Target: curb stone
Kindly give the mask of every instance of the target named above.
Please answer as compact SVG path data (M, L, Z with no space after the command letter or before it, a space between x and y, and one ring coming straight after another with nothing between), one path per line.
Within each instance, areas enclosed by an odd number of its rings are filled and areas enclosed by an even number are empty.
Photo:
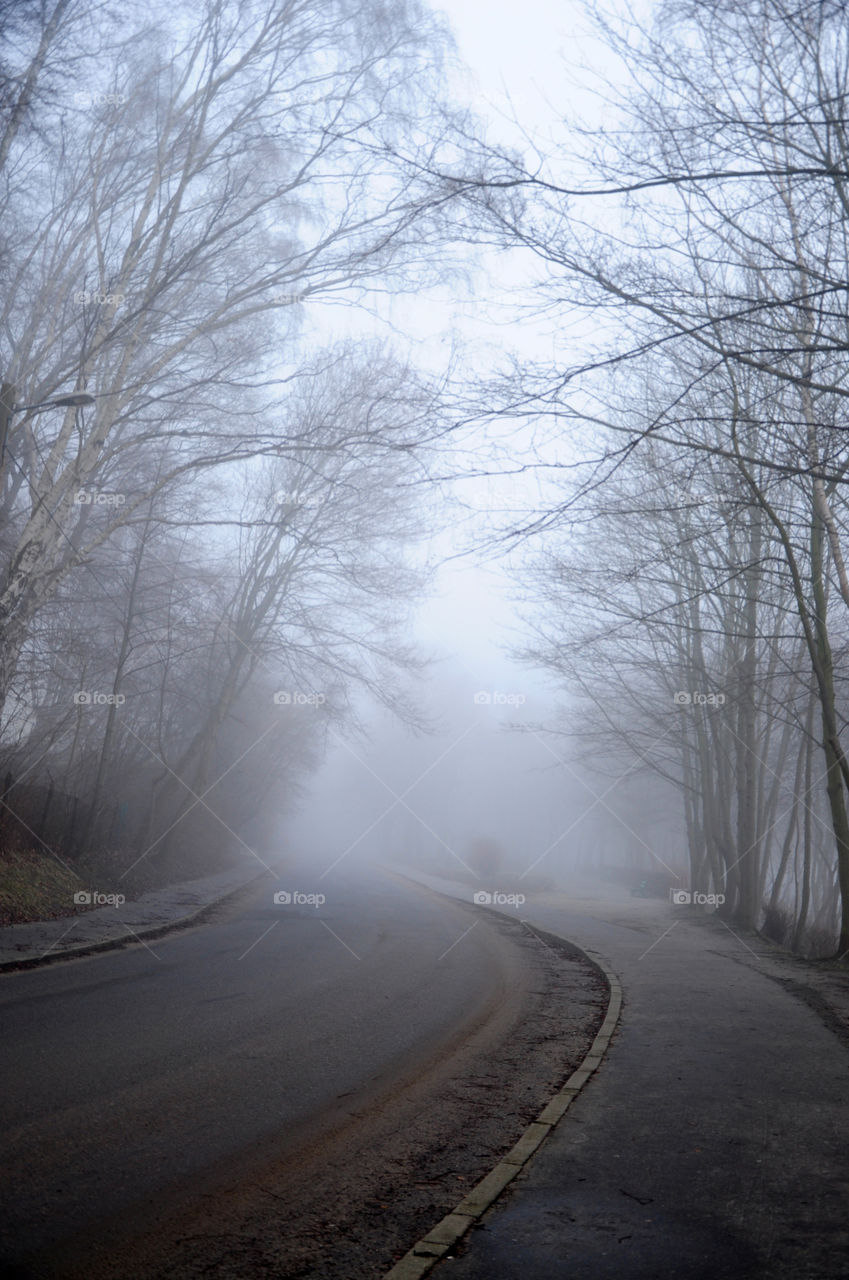
M223 893L198 907L188 915L176 917L170 921L142 929L132 929L125 935L83 944L58 951L49 951L40 956L25 957L0 962L0 974L43 967L60 961L82 957L104 951L117 950L151 939L156 939L188 927L201 921L205 915L267 874L265 869L254 877L228 889Z
M608 984L610 995L606 1014L589 1051L580 1065L549 1101L534 1121L529 1124L513 1147L449 1214L444 1217L383 1276L383 1280L421 1280L436 1266L495 1202L502 1192L531 1159L599 1066L611 1042L622 1009L622 989L618 976L598 953L585 949L547 928L546 933L567 942L601 972Z

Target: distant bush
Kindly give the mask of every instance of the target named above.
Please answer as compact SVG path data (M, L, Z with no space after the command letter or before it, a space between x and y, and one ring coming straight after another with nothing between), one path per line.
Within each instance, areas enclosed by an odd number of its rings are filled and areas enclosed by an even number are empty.
M504 864L504 849L498 841L489 837L478 837L470 842L466 856L467 864L481 876L491 877L497 874Z

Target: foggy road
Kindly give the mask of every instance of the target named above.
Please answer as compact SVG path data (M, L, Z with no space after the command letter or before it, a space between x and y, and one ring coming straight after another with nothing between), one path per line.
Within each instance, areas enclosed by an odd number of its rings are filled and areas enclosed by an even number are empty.
M849 4L791 0L524 0L523 5L453 0L0 0L0 1280L389 1280L418 1280L432 1263L457 1280L835 1280L849 1276L849 188ZM214 883L246 869L267 878L220 898Z
M284 1154L410 1076L420 1076L489 1016L502 993L510 945L489 927L474 926L471 911L387 878L354 879L333 874L319 884L294 876L265 880L207 926L132 949L4 978L1 987L3 1042L17 1045L13 1061L6 1055L2 1068L4 1204L2 1257L7 1267L72 1235L79 1241L103 1239L111 1215L151 1211L197 1193L207 1175L240 1167L268 1147ZM273 891L324 893L328 901L320 907L274 903ZM40 1264L29 1263L16 1274L37 1276Z

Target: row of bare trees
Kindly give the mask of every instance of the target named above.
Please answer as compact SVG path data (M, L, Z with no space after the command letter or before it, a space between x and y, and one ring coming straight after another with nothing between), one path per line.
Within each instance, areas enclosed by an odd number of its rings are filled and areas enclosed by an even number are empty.
M114 4L107 0L0 3L0 236L2 243L0 306L0 671L5 831L64 857L110 851L117 870L210 866L216 850L268 851L282 809L361 686L402 707L401 676L415 661L400 637L405 607L420 585L406 551L418 531L416 484L428 442L440 429L433 390L379 344L341 341L322 347L311 307L363 298L371 287L404 288L432 268L425 184L384 158L424 115L444 38L413 0L388 7L374 0L210 0L198 4ZM94 403L61 407L52 402L70 393Z
M849 951L849 774L845 667L849 640L846 487L849 480L849 35L844 4L827 0L660 0L646 30L594 14L612 68L601 122L511 153L466 138L467 156L430 166L483 240L531 262L540 316L562 318L572 349L555 361L516 364L504 380L500 413L551 424L536 461L551 498L512 532L543 538L533 574L533 635L524 652L560 676L584 708L579 733L610 760L653 770L682 794L693 888L724 894L727 913L801 946Z
M7 809L39 839L62 812L67 849L122 845L125 865L209 845L211 829L243 844L259 843L358 684L401 706L397 675L414 664L398 628L419 581L406 562L429 445L447 430L435 388L375 345L318 346L316 308L418 283L440 269L446 234L510 250L531 267L540 312L571 337L551 360L515 360L502 385L489 379L483 412L550 424L533 436L549 501L512 532L540 537L527 656L554 671L582 701L581 735L609 765L648 768L681 796L692 887L724 894L727 913L811 950L823 936L849 951L849 763L846 752L849 581L846 516L849 328L849 33L837 0L661 0L646 31L594 15L618 74L601 124L509 152L480 141L473 122L431 106L445 38L413 0L387 8L376 0L208 0L179 12L157 0L128 10L107 0L2 3L0 395L0 680ZM51 405L68 393L92 398L88 407Z

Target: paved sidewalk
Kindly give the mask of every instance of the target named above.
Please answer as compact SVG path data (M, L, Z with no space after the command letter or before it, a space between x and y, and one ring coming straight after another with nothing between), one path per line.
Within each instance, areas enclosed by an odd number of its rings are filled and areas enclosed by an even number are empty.
M99 907L76 916L0 927L0 972L22 966L30 967L93 949L105 949L137 940L158 936L172 928L188 922L266 872L253 861L217 874L146 893L135 900Z
M834 1031L788 985L807 986L816 1004L817 974L754 938L733 933L717 918L654 900L633 899L613 886L585 881L571 894L531 895L519 911L523 918L602 956L623 982L623 1015L607 1056L539 1152L459 1246L459 1257L444 1260L432 1273L437 1280L711 1280L841 1280L849 1275L849 1045L836 1017ZM472 889L412 874L437 888L468 900Z

